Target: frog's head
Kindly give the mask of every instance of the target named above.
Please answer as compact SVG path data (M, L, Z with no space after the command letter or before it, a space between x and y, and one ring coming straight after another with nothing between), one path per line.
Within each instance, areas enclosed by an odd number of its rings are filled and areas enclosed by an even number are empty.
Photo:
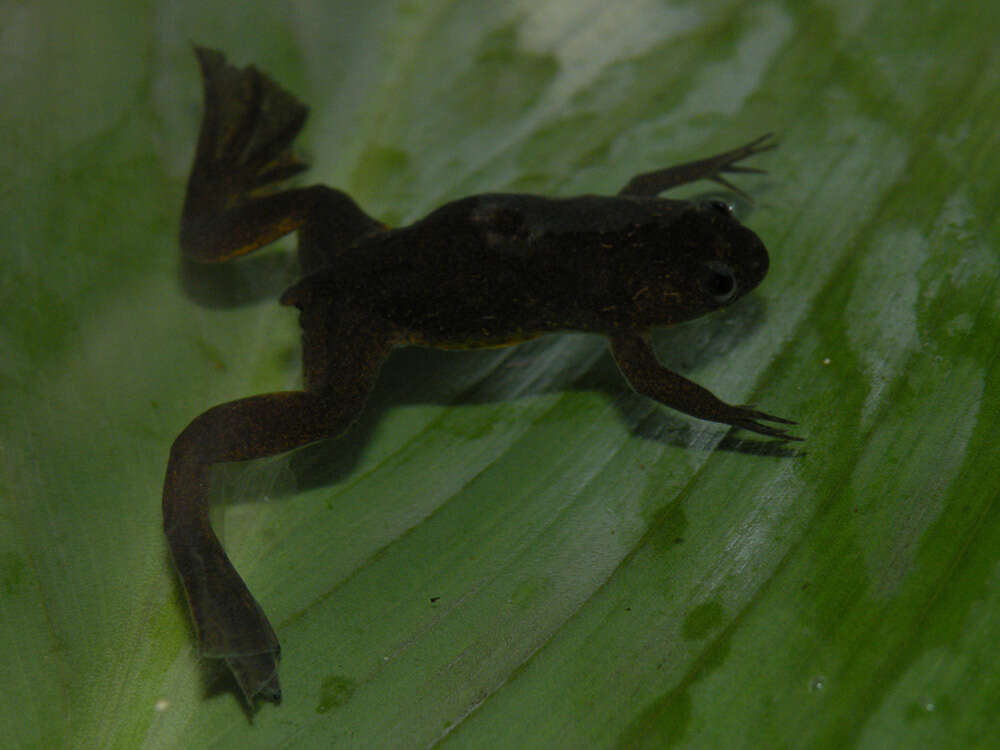
M702 274L699 280L703 292L720 306L727 304L751 291L764 279L769 267L769 258L766 248L756 234L744 226L733 216L730 205L721 199L713 198L691 204L696 223L705 227L708 236L704 248L705 256L702 260Z
M659 262L662 303L668 307L661 316L664 322L676 322L693 318L729 304L751 291L764 279L769 265L768 253L760 239L733 216L728 204L718 198L700 201L677 202L663 215L664 223L659 230L662 234Z

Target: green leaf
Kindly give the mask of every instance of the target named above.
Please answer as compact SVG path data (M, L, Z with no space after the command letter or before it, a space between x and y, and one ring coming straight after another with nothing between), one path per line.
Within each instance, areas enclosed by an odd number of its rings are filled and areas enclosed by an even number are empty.
M1000 672L994 653L1000 633L1000 479L998 354L1000 30L989 3L566 3L426 2L211 6L201 3L12 3L0 10L4 41L0 219L7 242L0 277L0 659L7 689L0 713L5 747L69 747L989 747L996 741ZM299 372L296 316L273 301L293 276L290 245L210 271L180 267L176 227L201 106L191 41L223 49L237 64L255 63L310 103L309 179L346 188L374 215L399 224L472 191L614 192L635 173L720 151L776 129L782 147L753 161L770 175L739 180L757 202L745 219L771 249L771 272L757 293L721 314L657 334L662 360L727 399L798 420L805 444L786 447L659 408L630 392L599 339L578 334L550 337L507 350L395 353L360 421L344 436L280 458L218 470L213 519L234 562L272 619L283 646L284 703L247 714L225 668L196 657L189 619L161 534L159 496L169 444L191 418L220 401L295 386Z

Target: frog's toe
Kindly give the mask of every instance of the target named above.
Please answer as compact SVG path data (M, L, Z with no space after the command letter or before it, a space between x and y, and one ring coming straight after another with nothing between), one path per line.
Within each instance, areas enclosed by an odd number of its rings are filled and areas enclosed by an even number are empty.
M764 424L760 421L766 421L795 426L797 422L759 411L750 406L735 407L737 413L729 423L734 426L760 434L788 441L802 441L803 438L790 434L784 429Z
M773 422L790 425L797 425L798 422L775 416L764 412L758 411L754 404L738 406L737 408L742 412L742 416L753 419Z
M252 708L257 697L277 703L281 701L281 691L278 675L277 653L270 653L229 656L225 660L245 696L247 702Z

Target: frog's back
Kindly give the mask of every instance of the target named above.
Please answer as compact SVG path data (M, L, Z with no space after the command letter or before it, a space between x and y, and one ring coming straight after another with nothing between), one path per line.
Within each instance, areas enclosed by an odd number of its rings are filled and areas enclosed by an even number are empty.
M689 306L691 281L716 239L720 221L731 231L750 233L729 217L695 216L691 203L652 198L589 196L559 199L528 195L482 194L449 203L409 226L366 236L327 269L304 280L285 295L284 301L302 307L306 296L350 306L385 322L406 341L440 347L500 346L562 329L605 333L618 329L673 323L705 312L704 306Z
M349 275L361 281L358 288L372 291L365 304L409 331L412 342L443 347L498 346L524 340L543 333L565 329L594 330L601 326L596 312L603 305L595 296L617 295L607 287L627 284L629 280L612 268L616 242L602 242L602 235L612 230L614 217L607 210L624 202L592 195L563 200L528 195L488 194L474 196L447 204L413 225L389 232L354 257L354 266ZM588 226L599 218L600 226Z

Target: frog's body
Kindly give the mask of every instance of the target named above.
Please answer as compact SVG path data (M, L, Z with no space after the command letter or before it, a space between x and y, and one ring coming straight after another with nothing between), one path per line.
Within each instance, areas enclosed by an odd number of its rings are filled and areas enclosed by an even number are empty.
M282 295L282 302L300 308L305 389L254 396L214 407L193 420L172 446L163 495L164 527L205 655L227 660L247 698L280 698L277 674L278 642L264 614L227 558L208 521L207 498L212 464L273 455L344 431L358 415L390 350L405 345L459 348L503 346L565 329L606 335L620 369L637 391L686 413L784 439L796 439L761 421L790 422L746 407L732 406L659 364L649 342L648 329L693 318L725 305L754 288L765 276L769 260L763 244L717 200L702 204L657 197L666 188L707 177L728 186L722 172L756 171L734 163L773 146L765 137L722 155L637 176L616 196L583 196L561 199L515 194L480 194L449 203L409 226L392 230L368 216L343 192L322 186L267 192L263 189L305 168L291 155L290 144L304 123L307 109L255 68L235 69L218 52L198 49L205 86L205 111L181 225L181 244L187 257L204 262L220 262L256 249L293 230L299 233L299 258L306 276Z
M329 260L327 267L311 275L283 296L286 302L356 307L385 322L406 343L446 348L505 345L543 334L567 329L607 334L676 323L705 313L758 284L767 270L767 253L755 235L730 216L724 207L656 198L587 196L559 199L513 194L486 194L451 202L409 227L372 233Z

